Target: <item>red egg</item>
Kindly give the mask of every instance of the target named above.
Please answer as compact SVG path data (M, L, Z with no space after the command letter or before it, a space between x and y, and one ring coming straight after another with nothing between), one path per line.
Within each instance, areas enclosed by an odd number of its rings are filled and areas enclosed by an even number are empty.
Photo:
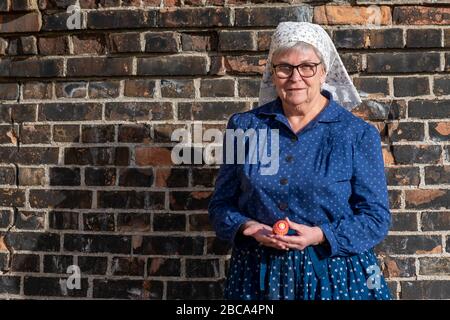
M273 233L279 235L286 235L289 231L289 225L287 221L285 220L280 220L276 222L273 227Z

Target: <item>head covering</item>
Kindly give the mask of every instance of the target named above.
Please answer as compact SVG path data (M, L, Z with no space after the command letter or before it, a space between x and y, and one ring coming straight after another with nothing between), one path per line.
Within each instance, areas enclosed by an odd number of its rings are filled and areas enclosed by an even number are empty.
M350 110L361 103L361 99L346 70L331 39L328 34L321 26L307 22L281 22L272 36L269 54L260 87L259 102L259 106L277 99L277 94L271 77L272 59L273 52L281 46L292 46L297 42L302 41L312 45L321 53L326 67L326 82L322 85L322 89L328 90L336 101L347 109Z

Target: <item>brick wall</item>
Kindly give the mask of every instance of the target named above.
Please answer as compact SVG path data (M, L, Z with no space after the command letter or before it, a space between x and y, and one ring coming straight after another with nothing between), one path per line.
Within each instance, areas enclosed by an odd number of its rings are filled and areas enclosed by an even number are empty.
M0 298L45 298L49 297L159 299L190 298L221 298L229 248L215 238L208 221L206 208L214 185L217 165L172 165L170 135L175 128L190 128L195 120L201 120L206 127L223 129L230 114L256 107L260 80L269 46L271 33L280 21L311 21L323 25L330 33L365 102L353 113L377 125L382 137L393 219L390 235L376 250L394 296L400 299L450 298L450 73L450 7L447 1L338 1L180 0L79 0L81 11L66 11L76 0L0 0ZM78 265L81 271L81 289L68 289L65 282L69 265Z

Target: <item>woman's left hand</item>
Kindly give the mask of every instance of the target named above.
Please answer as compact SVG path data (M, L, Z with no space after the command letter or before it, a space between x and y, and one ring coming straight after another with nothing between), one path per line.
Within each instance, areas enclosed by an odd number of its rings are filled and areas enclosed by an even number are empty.
M282 236L278 235L274 235L274 238L284 242L287 248L293 249L304 250L307 246L312 245L317 245L323 242L325 239L324 235L322 231L319 227L311 227L293 222L286 218L289 224L289 228L296 231L297 235L288 235Z

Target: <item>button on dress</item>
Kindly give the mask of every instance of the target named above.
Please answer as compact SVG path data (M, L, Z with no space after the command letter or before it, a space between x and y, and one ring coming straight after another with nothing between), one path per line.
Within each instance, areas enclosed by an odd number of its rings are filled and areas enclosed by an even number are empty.
M285 115L279 98L252 110L234 114L228 122L227 129L252 129L258 133L266 131L265 139L258 140L258 145L265 142L269 155L272 151L272 132L278 132L279 145L277 170L267 174L262 173L275 162L250 161L256 149L249 147L250 135L243 135L230 142L236 147L238 139L243 139L246 161L225 162L230 137L225 135L223 147L224 161L219 170L214 193L209 204L209 216L217 237L232 244L232 253L223 296L227 299L257 300L272 299L301 300L329 300L392 299L385 280L380 270L373 248L386 237L391 221L380 137L377 129L345 109L334 100L328 91L323 90L321 94L329 99L329 103L317 116L298 132L293 131ZM255 239L244 235L238 231L242 224L250 220L255 220L271 226L278 220L287 217L297 223L321 228L326 239L325 244L309 246L303 250L280 250L259 245Z

